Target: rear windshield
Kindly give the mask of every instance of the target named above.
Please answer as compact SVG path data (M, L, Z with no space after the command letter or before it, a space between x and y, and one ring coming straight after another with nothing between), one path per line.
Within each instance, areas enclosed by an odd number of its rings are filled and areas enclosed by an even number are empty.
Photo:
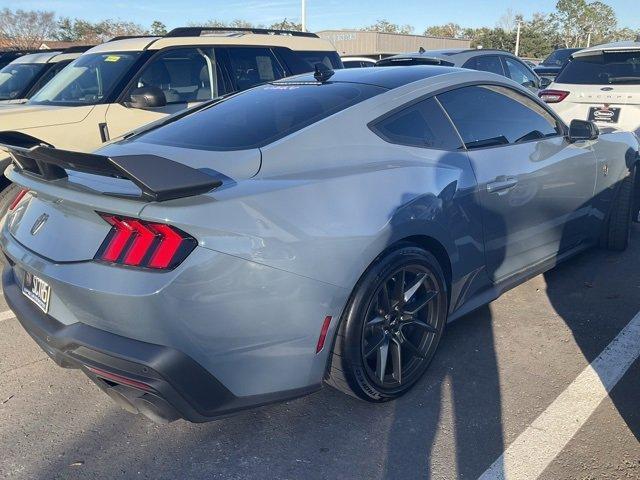
M186 148L205 150L234 150L255 148L264 146L333 114L386 91L386 89L377 86L349 83L301 84L290 82L280 82L260 86L230 97L198 111L133 138L137 141Z
M614 84L640 84L640 50L630 52L608 52L587 56L582 56L572 59L559 74L556 79L556 83L605 85Z
M558 67L562 66L566 63L569 58L569 56L577 50L571 49L559 49L551 53L541 64L547 66L558 66Z

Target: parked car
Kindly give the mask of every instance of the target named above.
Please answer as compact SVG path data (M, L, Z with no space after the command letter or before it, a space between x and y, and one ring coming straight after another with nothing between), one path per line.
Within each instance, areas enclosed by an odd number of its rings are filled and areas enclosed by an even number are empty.
M21 56L31 53L36 53L40 50L6 50L4 51L0 51L0 68L2 68Z
M532 69L540 76L553 80L555 77L569 60L570 56L574 53L580 50L580 48L560 48L555 50L542 62L537 66Z
M597 243L621 251L628 242L630 197L639 146L636 136L621 131L602 135L590 120L574 120L569 127L529 90L504 77L484 72L437 66L326 70L261 85L158 123L90 154L58 150L23 132L3 132L0 141L15 156L7 177L25 189L13 206L0 233L0 245L7 259L2 286L5 299L23 326L58 364L81 369L124 408L162 422L180 418L202 422L246 408L307 394L320 388L323 380L343 392L371 402L391 401L409 390L429 367L447 321L462 317L512 287ZM595 166L607 164L607 173Z
M163 37L138 37L117 39L97 46L85 52L24 104L0 108L0 130L25 131L57 147L91 152L104 143L141 126L219 96L246 89L258 84L313 70L316 63L338 69L343 65L332 44L312 33L259 29L190 27L174 29ZM18 191L0 175L0 219ZM0 156L0 172L10 163L9 158Z
M347 57L349 56L341 58L344 68L357 68L372 67L376 65L376 60L366 57Z
M46 51L38 53L26 54L19 57L0 70L0 105L7 104L23 103L30 98L66 66L92 46L79 46L60 51Z
M602 130L618 129L634 132L640 137L640 42L616 42L592 47L573 53L569 61L550 86L539 93L540 97L552 107L566 123L574 119L591 120ZM636 179L637 188L632 215L635 221L640 221L640 172Z
M609 127L640 133L640 42L615 42L592 47L573 53L565 68L560 72L548 89L541 91L538 96L546 102L567 122L577 119L594 121L601 129Z
M422 49L418 52L397 55L380 60L376 63L377 67L408 65L432 65L453 66L494 73L511 79L535 92L549 83L542 81L521 59L510 53L502 50L474 49L426 50Z

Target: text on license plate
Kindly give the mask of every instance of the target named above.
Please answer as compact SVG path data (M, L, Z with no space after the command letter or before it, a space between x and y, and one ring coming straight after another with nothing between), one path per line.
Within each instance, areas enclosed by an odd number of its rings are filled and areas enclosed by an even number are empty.
M38 277L26 271L25 274L22 289L23 294L39 307L44 313L48 312L50 296L50 286L44 281Z

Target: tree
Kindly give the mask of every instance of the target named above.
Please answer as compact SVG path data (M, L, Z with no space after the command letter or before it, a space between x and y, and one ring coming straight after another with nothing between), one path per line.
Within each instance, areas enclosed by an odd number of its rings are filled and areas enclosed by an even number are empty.
M373 31L385 33L407 34L411 34L414 32L414 28L409 25L402 25L402 26L392 23L385 19L381 19L374 24L363 28L360 30L367 31Z
M56 29L55 14L49 11L33 11L17 10L15 11L5 8L0 11L0 37L6 40L11 47L18 49L27 49L38 48L44 40L50 38Z
M162 22L158 20L154 20L151 25L150 28L150 33L153 35L158 36L162 36L166 35L167 31L166 25Z
M448 23L444 25L437 25L429 27L425 30L424 35L427 36L441 37L452 38L464 38L464 29L459 25L455 23Z
M556 11L551 16L561 36L562 41L565 47L576 47L585 46L590 34L592 43L604 41L610 37L616 30L617 23L615 12L610 6L598 1L589 3L585 0L559 0L556 5Z
M285 17L281 22L277 22L270 25L269 29L279 30L302 31L302 24L287 20Z
M513 32L517 27L518 22L522 15L514 13L514 11L510 8L505 11L505 12L499 19L496 28L500 28L507 32Z
M92 43L100 43L118 36L127 36L142 35L146 33L142 26L133 22L109 19L94 23L81 19L77 19L62 18L58 23L58 27L55 36L58 40Z
M192 26L208 27L215 28L255 28L256 26L250 22L240 19L236 19L229 22L216 19L211 19L204 22L190 22L189 25Z

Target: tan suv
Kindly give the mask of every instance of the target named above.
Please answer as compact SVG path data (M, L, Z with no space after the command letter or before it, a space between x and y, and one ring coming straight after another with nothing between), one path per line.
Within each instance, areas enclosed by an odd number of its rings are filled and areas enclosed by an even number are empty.
M312 33L278 30L194 27L176 28L163 37L135 37L115 39L90 49L66 67L29 100L24 104L0 108L0 131L18 130L59 148L90 152L106 142L141 126L210 99L284 77L313 70L315 64L322 63L333 69L343 66L332 44ZM17 190L2 176L0 199L0 216L3 216ZM11 162L8 157L0 161L1 172Z

